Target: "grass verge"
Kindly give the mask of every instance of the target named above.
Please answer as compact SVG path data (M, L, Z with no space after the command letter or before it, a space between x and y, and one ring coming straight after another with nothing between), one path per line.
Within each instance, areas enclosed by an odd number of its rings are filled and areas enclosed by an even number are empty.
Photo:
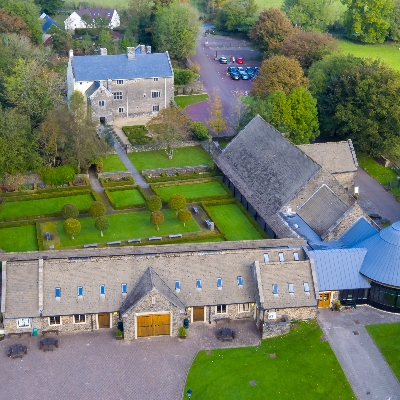
M138 189L130 189L126 190L110 190L106 192L107 195L115 206L116 207L120 207L140 205L145 204L145 200L144 198Z
M106 157L102 157L103 163L103 172L112 172L127 171L127 169L117 154L111 154L113 155L109 155Z
M176 96L175 95L174 100L179 107L183 109L190 105L204 101L208 99L209 98L208 94L201 94L199 95L184 95Z
M0 228L0 249L7 252L14 252L37 251L38 247L36 232L36 227L34 223L30 225L26 225L13 227Z
M316 321L301 322L296 329L292 329L288 335L263 340L260 346L252 347L213 350L210 356L204 350L198 353L189 371L184 393L190 388L193 392L193 398L220 400L230 399L234 400L251 399L277 399L281 400L290 399L355 399L353 392L328 342L323 342L319 339L323 334ZM276 358L270 358L270 354L276 354Z

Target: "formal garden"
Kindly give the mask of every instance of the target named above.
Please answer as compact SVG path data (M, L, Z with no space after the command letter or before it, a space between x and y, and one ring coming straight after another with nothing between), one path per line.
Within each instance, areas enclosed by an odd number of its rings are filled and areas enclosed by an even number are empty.
M316 320L305 322L299 322L293 323L289 334L270 339L262 340L260 346L240 348L231 348L208 351L199 351L189 371L184 392L185 399L186 393L190 388L193 398L212 399L268 399L272 398L281 399L355 399L353 392L329 343L321 340L323 334Z

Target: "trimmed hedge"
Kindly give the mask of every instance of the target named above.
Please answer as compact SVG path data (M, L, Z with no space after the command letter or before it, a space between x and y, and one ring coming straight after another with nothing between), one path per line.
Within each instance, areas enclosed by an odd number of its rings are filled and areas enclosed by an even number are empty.
M35 221L24 221L20 222L6 222L0 223L0 229L5 228L17 227L22 226L34 225L35 223Z
M268 239L269 238L266 232L263 231L263 230L257 222L246 209L239 201L238 199L234 198L229 200L214 200L203 202L201 203L202 207L206 213L213 221L219 232L223 233L223 234L227 240L230 240L228 234L227 236L216 221L212 213L208 208L208 206L214 206L230 204L236 204L238 207L247 218L254 228L255 228L262 238Z
M43 251L44 250L44 246L42 234L40 227L40 222L35 222L36 228L36 233L38 245L38 249L39 251Z
M114 181L108 182L104 182L105 179L109 179L107 178L99 178L100 183L103 188L108 188L122 186L130 185L134 185L135 183L132 177L132 176L127 175L124 180Z
M50 192L35 194L31 194L17 197L5 198L3 202L3 203L8 202L26 201L31 200L49 199L53 198L62 197L67 197L76 195L80 195L93 193L94 192L90 189L85 188L84 190L77 191L73 190L60 192Z
M161 177L157 177L149 178L148 175L143 175L144 178L147 183L153 183L175 181L185 180L196 179L202 178L215 177L222 174L218 171L212 172L200 173L196 171L195 173L191 174L182 174L178 171L177 176L167 176L165 172L161 173Z
M87 190L90 191L90 185L87 185L83 186L72 186L57 188L51 188L43 189L31 190L27 193L23 192L24 191L14 192L0 192L0 197L6 198L11 197L21 197L35 195L40 195L44 194L49 193L68 192L83 191Z
M122 129L125 134L133 146L134 145L141 145L148 144L153 140L152 137L146 136L148 134L148 130L146 126L144 125L136 125L134 126L123 126Z

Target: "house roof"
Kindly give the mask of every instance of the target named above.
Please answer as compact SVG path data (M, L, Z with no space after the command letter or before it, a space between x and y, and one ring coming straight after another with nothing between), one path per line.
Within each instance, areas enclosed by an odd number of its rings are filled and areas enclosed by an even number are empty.
M309 254L314 260L319 289L320 291L329 290L340 290L347 289L370 288L368 280L359 273L360 268L367 252L366 248L357 248L355 249L339 249L319 250L309 251Z
M183 311L185 310L184 304L180 301L175 292L173 292L169 286L163 281L152 267L148 267L136 285L120 308L121 315L127 312L137 304L147 295L154 289L155 289L165 298L171 303Z
M85 14L91 17L94 19L100 16L103 17L108 18L110 21L112 17L114 12L114 9L96 8L87 8L85 9L74 11L81 17Z
M53 19L47 15L43 18L44 22L42 26L42 33L46 33L48 29L50 29L51 26L54 25L59 29L61 29L59 25Z
M297 215L301 217L319 236L323 236L328 230L350 207L341 200L329 187L324 184L297 210Z
M279 219L274 214L286 203L322 168L308 157L259 116L257 114L215 159L217 165L235 186L251 203L261 217L268 223L268 217L275 218L272 222L287 230L293 237L293 232Z
M111 55L98 55L74 56L72 60L75 81L95 81L111 79L134 79L158 77L173 77L173 72L170 63L168 53L151 53L147 54L135 54L135 59L129 60L125 54Z
M97 91L100 86L100 83L98 81L94 81L90 87L85 91L86 96L89 97L94 93Z
M355 247L356 244L370 237L379 231L369 223L364 217L360 217L339 239L344 243L346 247Z
M305 307L317 306L316 294L312 274L311 265L309 260L301 261L259 263L261 278L265 309L278 308ZM273 294L273 285L278 284L278 295ZM309 295L304 290L304 284L306 281L309 285ZM289 284L293 284L294 288L294 294L289 294Z
M357 247L362 247L368 250L360 270L362 274L374 281L390 286L400 287L400 221L399 221L362 241L356 244Z
M297 147L300 149L318 164L333 174L337 173L356 172L358 164L356 156L352 142L349 139L348 141L321 143L298 145Z

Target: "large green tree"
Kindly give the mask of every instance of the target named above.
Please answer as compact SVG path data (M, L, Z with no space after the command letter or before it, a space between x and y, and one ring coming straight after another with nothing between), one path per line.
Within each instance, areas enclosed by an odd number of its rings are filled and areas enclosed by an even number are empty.
M344 23L347 36L365 43L383 43L385 39L389 34L390 20L394 6L393 0L341 0L342 3L347 6L344 16Z
M216 21L218 30L229 31L239 31L248 32L257 19L256 12L257 14L257 6L254 0L228 0L221 8L217 14L217 18Z
M35 4L39 6L42 12L52 15L56 15L58 10L62 9L64 4L64 0L34 0Z
M391 13L390 24L389 36L392 40L399 41L400 39L400 0L394 0L394 6L392 14Z
M188 4L173 3L168 6L158 8L155 17L153 36L153 43L159 52L168 51L171 57L178 60L184 60L195 53L196 41L199 28L199 17L197 11Z
M304 30L309 31L327 32L328 26L332 24L334 15L333 4L333 0L285 0L282 8L290 20L295 24L300 24Z

